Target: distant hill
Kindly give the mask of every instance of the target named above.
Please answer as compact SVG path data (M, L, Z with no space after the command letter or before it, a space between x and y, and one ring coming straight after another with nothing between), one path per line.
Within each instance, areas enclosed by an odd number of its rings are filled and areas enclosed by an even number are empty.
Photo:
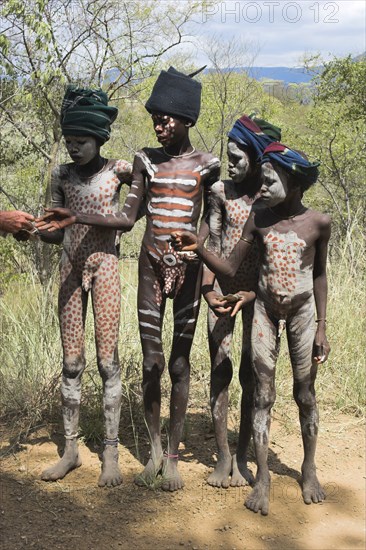
M312 75L306 72L305 68L277 67L239 67L234 69L230 69L238 73L245 72L252 78L259 81L268 80L282 81L286 85L293 83L297 84L302 83L308 83L312 80ZM208 73L212 71L212 69L207 69L203 72Z
M311 81L312 75L310 74L303 68L275 67L245 67L240 70L244 70L252 78L256 80L265 80L269 79L273 80L282 81L286 84L295 83L297 84L302 83L307 83Z
M305 68L301 67L297 68L285 67L247 67L239 68L238 72L244 71L248 73L249 76L257 80L264 80L268 79L282 81L286 84L295 83L297 84L302 83L309 83L314 75L307 72ZM355 63L366 58L366 52L352 58ZM322 68L318 67L317 69L321 72Z
M238 72L246 72L248 76L256 80L261 81L271 80L283 82L285 86L292 83L296 84L305 83L309 83L314 75L314 71L312 74L308 73L304 67L283 67L280 66L276 67L240 67L233 69L229 69ZM107 80L111 81L118 80L120 72L116 69L112 69L108 71ZM354 57L353 56L353 61L360 61L366 57L366 52ZM214 70L209 68L204 71L206 74ZM322 67L318 67L319 72L322 72Z

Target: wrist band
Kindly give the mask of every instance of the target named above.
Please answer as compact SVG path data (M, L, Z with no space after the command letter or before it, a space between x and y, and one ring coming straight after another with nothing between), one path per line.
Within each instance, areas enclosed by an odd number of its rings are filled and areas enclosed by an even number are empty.
M315 322L318 323L322 321L327 322L327 319L325 318L318 318L320 319L316 319Z

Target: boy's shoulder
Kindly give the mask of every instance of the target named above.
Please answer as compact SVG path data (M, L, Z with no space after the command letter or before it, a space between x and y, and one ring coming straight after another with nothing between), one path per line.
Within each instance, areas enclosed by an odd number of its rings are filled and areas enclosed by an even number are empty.
M131 185L132 179L132 164L128 161L121 159L110 159L107 164L107 169L112 171L118 178L122 183L126 183Z
M215 183L219 182L220 178L221 164L219 158L210 153L200 151L196 151L197 155L196 160L198 165L195 167L195 171L199 172L203 180L202 180L205 187L211 191L212 187Z
M216 181L211 185L211 192L216 195L222 196L223 197L225 196L226 182L220 179Z
M199 160L199 161L203 168L211 170L219 170L221 167L221 163L218 157L217 157L211 153L203 151L197 150L196 149L196 154Z
M69 178L70 174L72 170L75 165L75 163L71 162L70 163L60 164L55 166L52 171L52 175L53 179L57 179L62 180Z
M193 160L199 158L201 163L208 164L217 164L221 165L220 160L216 156L211 153L195 149L192 153L183 155L182 154L181 158L186 158L191 157ZM146 156L151 160L162 157L169 158L170 156L165 152L163 147L144 147L136 152L136 155L141 156ZM171 158L177 159L180 157L174 157L172 155Z
M212 192L216 194L221 196L225 200L229 200L233 199L236 200L240 197L237 191L237 185L231 179L223 180L220 179L212 184L211 188Z
M196 154L199 155L200 155L201 159L206 162L218 162L221 164L219 159L218 158L218 157L211 153L206 151L196 150Z
M151 155L162 154L163 154L163 147L143 147L136 152L136 154L144 154L150 157Z
M323 229L330 227L331 223L331 218L328 214L315 210L309 208L306 212L309 217L311 217L314 222L317 223L320 228L325 228Z

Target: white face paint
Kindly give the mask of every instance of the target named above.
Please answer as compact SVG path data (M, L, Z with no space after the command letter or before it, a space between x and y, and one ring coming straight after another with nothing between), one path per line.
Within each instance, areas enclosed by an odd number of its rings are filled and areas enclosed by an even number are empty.
M274 169L270 163L266 163L262 165L262 170L263 182L260 191L260 201L269 207L273 207L284 201L288 193L288 188L287 179L285 175Z
M228 142L227 149L228 161L229 159L228 168L229 176L233 181L235 183L241 183L246 177L250 169L250 161L248 153L239 148L236 142L229 140Z
M65 142L67 150L71 158L76 164L81 166L88 164L98 153L99 155L100 146L97 141L93 136L72 136L67 135L65 138Z
M157 113L153 113L152 118L154 129L158 142L164 147L170 146L183 140L187 133L187 128L184 123L180 120L171 116L163 114Z

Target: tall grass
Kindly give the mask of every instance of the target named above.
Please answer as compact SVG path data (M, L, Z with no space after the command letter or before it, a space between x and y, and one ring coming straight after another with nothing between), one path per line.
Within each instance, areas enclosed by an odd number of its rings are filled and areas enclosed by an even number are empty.
M59 391L62 358L57 315L57 276L52 277L46 288L40 286L30 273L25 281L19 281L11 285L0 301L0 416L16 423L19 429L27 432L34 426L44 422L53 422L60 414ZM323 408L361 415L365 405L365 266L362 246L355 247L351 269L347 248L340 245L332 254L328 271L329 289L328 322L328 337L332 349L329 361L320 367L317 382L317 394ZM142 425L141 366L142 359L136 310L137 274L137 260L120 261L122 299L119 353L122 367L123 399L122 426L133 434L138 452L139 431ZM99 441L103 436L101 402L101 382L97 371L92 313L90 306L86 322L86 370L83 378L81 430L86 440ZM207 307L203 302L191 357L192 375L190 395L190 406L208 413L210 369L206 325ZM292 398L292 376L286 344L283 340L277 371L277 407L281 407ZM231 413L233 421L237 426L241 391L236 372L230 390ZM169 354L172 335L172 310L168 304L163 331L163 341L166 358ZM240 323L237 323L232 350L235 369L239 365L240 351ZM163 383L163 405L167 406L170 387L167 371Z
M59 341L58 326L52 280L46 288L42 289L36 283L31 274L25 282L12 284L6 295L1 298L0 305L0 382L1 386L0 403L2 416L16 418L19 423L26 430L38 423L50 413L55 393L58 383L61 353Z

